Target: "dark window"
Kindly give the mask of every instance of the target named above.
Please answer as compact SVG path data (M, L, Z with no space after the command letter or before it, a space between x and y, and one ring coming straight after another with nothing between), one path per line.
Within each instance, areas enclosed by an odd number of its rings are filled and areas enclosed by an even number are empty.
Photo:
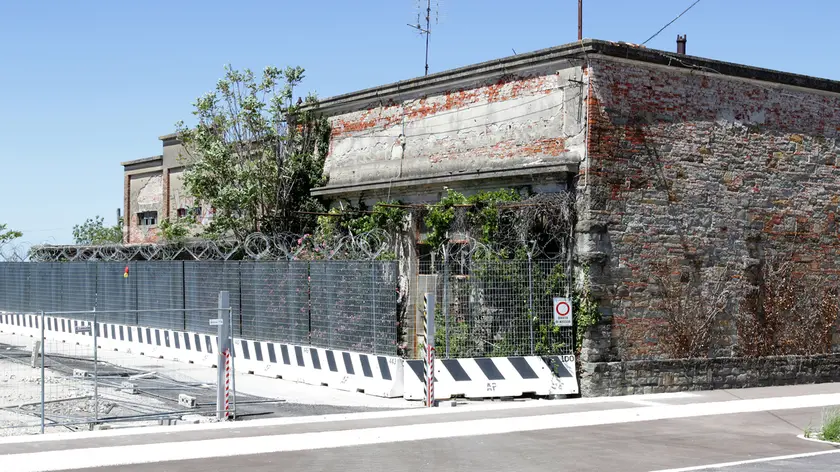
M187 216L187 209L185 208L180 208L177 210L177 214L178 218L183 218Z
M157 224L157 211L148 211L144 212L138 213L138 220L140 225L145 226L149 226Z
M193 208L193 215L197 217L200 217L202 212L201 209L200 205L199 207L197 207Z

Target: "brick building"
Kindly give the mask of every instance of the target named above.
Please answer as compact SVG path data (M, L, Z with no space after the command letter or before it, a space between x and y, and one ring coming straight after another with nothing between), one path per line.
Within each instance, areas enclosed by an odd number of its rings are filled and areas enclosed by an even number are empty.
M836 271L840 260L840 229L835 222L840 203L840 82L597 40L585 41L492 61L322 100L320 110L331 118L332 136L325 167L330 182L312 194L369 203L387 198L419 203L439 200L445 186L469 193L485 188L514 187L540 193L574 189L577 203L576 260L591 267L592 278L607 324L587 341L581 358L587 365L616 360L615 324L644 327L656 316L657 296L648 279L654 262L695 260L706 268L729 264L741 271L770 247L789 251L810 270Z
M121 163L124 169L124 244L157 242L158 238L158 225L163 219L192 217L199 223L207 223L212 216L211 209L203 208L184 190L183 175L184 166L182 160L183 147L174 134L159 137L162 143L162 154Z
M467 193L510 186L532 193L574 190L577 204L576 262L590 267L593 285L607 322L588 336L582 355L585 367L619 359L614 325L645 328L657 314L657 295L648 278L655 262L694 260L706 267L729 265L743 271L769 248L789 251L811 271L837 271L840 229L835 222L840 203L840 82L597 40L585 41L483 63L321 100L318 111L328 116L333 130L325 168L328 184L311 192L328 200L346 199L352 203L396 200L413 203L438 201L447 187ZM155 240L155 222L178 214L207 213L184 195L181 183L180 148L174 136L163 136L163 155L125 163L125 209L128 243Z

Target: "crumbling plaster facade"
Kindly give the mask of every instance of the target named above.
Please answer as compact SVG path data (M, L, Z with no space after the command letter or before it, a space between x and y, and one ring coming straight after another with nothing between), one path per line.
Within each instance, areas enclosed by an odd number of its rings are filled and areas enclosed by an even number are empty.
M332 133L325 169L329 184L312 194L369 203L382 200L401 200L405 202L425 202L437 200L445 187L469 193L504 186L527 187L530 192L553 191L566 188L585 152L585 85L581 60L557 59L536 64L526 61L520 66L499 67L493 64L478 65L446 79L399 83L387 90L365 91L329 99L321 104L321 110L328 112Z
M211 210L200 205L186 190L183 179L185 150L175 135L161 136L162 154L157 156L122 163L124 170L124 244L159 242L158 225L163 219L173 219L179 217L179 211L187 217L195 219L199 223L207 223L212 216ZM139 217L142 212L153 212L157 215L156 224L143 224Z

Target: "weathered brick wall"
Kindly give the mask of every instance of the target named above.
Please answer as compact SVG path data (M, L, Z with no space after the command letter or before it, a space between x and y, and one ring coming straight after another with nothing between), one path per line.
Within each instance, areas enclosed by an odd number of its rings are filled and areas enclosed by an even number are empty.
M579 109L583 105L581 68L562 63L540 65L536 68L462 82L450 82L390 98L387 102L379 101L330 117L332 133L325 169L330 186L405 178L458 175L457 173L521 168L528 165L549 163L563 157L582 156L585 146L584 125Z
M646 335L655 323L660 305L649 279L653 262L696 260L708 267L727 264L743 269L771 248L790 252L809 270L836 273L840 259L840 231L835 222L840 196L840 99L838 95L701 72L609 58L592 58L588 72L592 80L588 105L589 136L588 158L578 182L579 250L582 261L592 264L594 286L613 327L620 325L643 334L631 353L618 352L618 340L592 340L584 360L603 361L624 354L630 357L656 355L657 340Z
M724 389L833 382L840 382L840 355L822 355L809 357L787 356L756 358L731 358L668 360L646 360L623 362L608 362L592 364L582 374L582 396L610 396L700 390Z
M131 175L129 181L128 197L130 202L130 209L131 213L124 216L128 226L128 242L133 243L141 243L156 242L158 238L157 226L142 226L138 218L138 212L157 211L159 221L163 214L164 176L159 170L151 173Z

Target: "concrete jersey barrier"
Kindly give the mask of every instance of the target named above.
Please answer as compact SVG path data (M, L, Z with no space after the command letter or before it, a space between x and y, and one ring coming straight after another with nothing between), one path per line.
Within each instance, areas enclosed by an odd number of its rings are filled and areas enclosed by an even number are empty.
M403 396L404 366L401 357L376 355L307 346L234 338L232 350L236 369L267 377L278 378L314 385L322 385L341 390L359 392L375 396L394 398ZM47 315L44 319L44 339L81 344L92 344L95 328L99 347L127 353L215 367L217 362L218 338L214 335L166 329L97 322L95 327L91 321L65 318ZM40 315L0 313L0 330L33 337L40 337ZM77 330L90 325L90 330Z

